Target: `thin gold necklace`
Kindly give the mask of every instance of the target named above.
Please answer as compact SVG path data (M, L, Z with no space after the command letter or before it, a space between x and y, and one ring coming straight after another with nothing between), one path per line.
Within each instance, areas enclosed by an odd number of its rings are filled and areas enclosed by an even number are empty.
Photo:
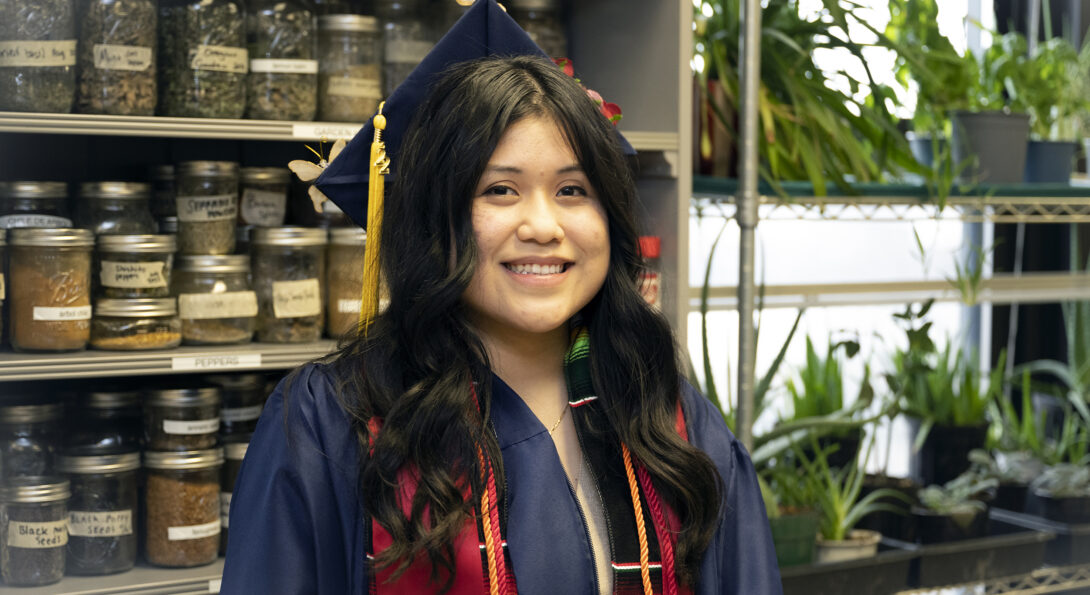
M570 407L566 404L563 409L561 414L556 421L552 426L549 431L550 435L557 429L564 418L567 412Z

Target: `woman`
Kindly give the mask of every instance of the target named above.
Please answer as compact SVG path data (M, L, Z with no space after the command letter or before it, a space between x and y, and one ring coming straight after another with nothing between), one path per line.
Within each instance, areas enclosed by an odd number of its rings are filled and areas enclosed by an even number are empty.
M753 594L780 593L776 564L753 467L716 410L681 379L671 328L641 297L636 282L641 268L635 223L636 193L615 132L580 85L546 60L492 57L453 66L431 89L405 139L385 209L382 273L391 300L366 333L327 362L306 366L284 382L269 400L235 488L223 592L415 593L617 593L676 592Z

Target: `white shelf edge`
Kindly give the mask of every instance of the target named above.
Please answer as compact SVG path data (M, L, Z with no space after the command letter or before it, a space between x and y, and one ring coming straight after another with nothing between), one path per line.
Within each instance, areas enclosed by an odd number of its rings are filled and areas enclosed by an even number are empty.
M150 566L140 563L133 569L122 573L102 576L65 576L60 582L45 586L38 587L11 589L12 593L23 595L102 595L123 593L127 595L159 595L188 593L197 594L218 593L218 588L213 589L218 583L223 573L224 559L220 557L209 565L190 568L162 568Z

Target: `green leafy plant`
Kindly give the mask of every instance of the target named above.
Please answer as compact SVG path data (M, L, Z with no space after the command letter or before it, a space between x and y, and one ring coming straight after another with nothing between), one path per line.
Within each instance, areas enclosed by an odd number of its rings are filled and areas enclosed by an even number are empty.
M989 447L1006 452L1028 452L1040 457L1045 445L1045 430L1046 412L1041 411L1034 415L1032 404L1032 394L1031 377L1028 370L1023 373L1022 382L1020 413L1016 410L1012 401L1006 398L998 398L989 403L991 427L989 431Z
M979 477L991 477L1002 483L1027 485L1044 469L1044 464L1034 455L1025 451L1019 451L1004 453L999 453L994 457L990 455L988 451L981 449L974 449L969 453L970 469Z
M998 487L998 480L993 477L983 477L977 473L971 471L962 474L941 486L933 485L920 489L917 494L920 506L933 512L943 515L959 515L973 513L977 511L986 510L987 504L978 498L983 494Z
M830 339L828 343L825 359L818 355L811 339L808 335L806 341L806 365L797 370L796 378L790 378L784 383L791 400L794 420L833 414L844 409L845 404L842 372L838 352L842 350L846 358L850 359L859 352L859 344L857 340L846 340L835 343ZM859 394L853 405L853 409L860 410L868 406L873 399L874 392L869 379L870 372L869 366L865 366L863 379Z
M1061 498L1090 496L1090 468L1084 464L1060 463L1049 467L1037 478L1031 484L1032 489L1053 497Z
M1030 115L1031 134L1039 139L1050 140L1075 140L1079 133L1080 119L1089 107L1081 80L1089 75L1080 71L1080 55L1070 41L1062 37L1053 37L1039 43L1027 67L1020 71L1022 78L1013 85L1013 95L1018 104Z

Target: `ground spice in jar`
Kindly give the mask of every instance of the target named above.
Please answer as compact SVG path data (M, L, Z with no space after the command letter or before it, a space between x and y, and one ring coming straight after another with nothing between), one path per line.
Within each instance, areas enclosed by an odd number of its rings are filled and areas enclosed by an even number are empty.
M203 256L184 256L179 258L173 288L178 297L179 316L182 321L182 336L185 343L198 345L243 343L251 340L258 311L258 301L249 281L250 259L245 255Z
M72 496L68 504L69 532L66 566L68 574L89 575L102 575L126 571L134 567L137 549L134 517L137 512L137 494L136 471L140 465L139 452L111 452L101 449L82 449L69 452L59 460L58 467L70 477Z
M92 324L91 343L94 348L108 350L137 350L176 348L181 342L181 322L177 315L176 302L174 298L134 298L132 299L102 299L97 301Z
M159 566L182 567L196 566L211 563L217 558L221 531L220 506L220 468L224 462L222 449L207 450L170 453L145 451L146 483L145 554L148 562Z
M334 228L330 233L331 239L327 254L326 281L327 309L327 335L338 339L354 332L358 327L361 303L364 251L366 240L366 231L360 228Z
M10 280L12 294L10 316L12 346L17 350L38 351L65 351L83 349L90 336L91 303L90 292L91 248L94 242L93 234L88 230L66 228L54 229L23 228L10 230L11 261Z
M36 586L54 583L63 578L68 537L67 501L70 494L68 481L57 477L32 476L7 480L0 489L0 573L5 584L12 586Z

